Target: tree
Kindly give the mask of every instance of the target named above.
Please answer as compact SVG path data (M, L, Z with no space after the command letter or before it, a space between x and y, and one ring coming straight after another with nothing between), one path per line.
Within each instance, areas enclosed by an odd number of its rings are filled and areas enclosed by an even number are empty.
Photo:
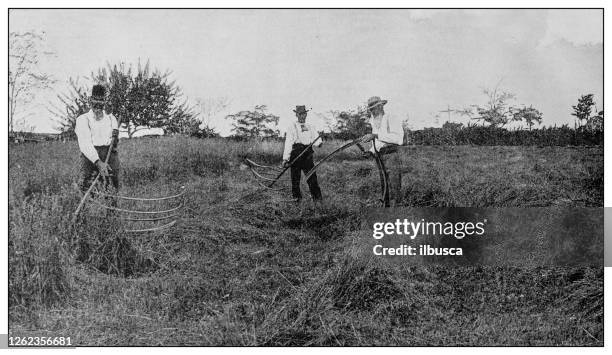
M104 85L108 88L108 101L106 111L114 114L121 123L121 127L127 130L129 138L139 130L159 127L171 133L177 133L190 134L197 127L196 122L194 108L189 105L186 99L182 100L182 92L174 81L169 81L170 71L162 73L158 70L151 70L148 60L144 66L139 62L135 71L123 63L116 65L107 64L107 68L100 68L97 72L91 74L90 81ZM64 108L56 108L54 114L59 119L60 129L64 132L73 131L76 117L89 110L89 87L81 86L78 81L71 78L69 92L58 96Z
M8 90L9 116L9 132L14 132L17 117L17 113L25 111L25 106L33 101L37 91L50 88L55 81L51 75L41 72L38 67L41 56L53 56L53 52L45 51L41 48L44 41L44 32L40 34L33 32L27 32L23 33L11 32L9 35L9 74L8 78L9 84Z
M267 105L256 105L253 111L241 111L235 114L227 115L225 119L233 120L232 127L235 136L248 139L253 138L275 138L280 136L279 130L270 127L271 125L278 126L279 117L275 115L267 113Z
M50 111L55 117L56 127L61 133L62 137L70 139L75 138L75 134L74 131L77 117L89 111L89 90L85 86L81 85L79 78L76 79L70 78L68 83L69 89L68 93L58 95L58 98L64 107L60 108L53 104L51 104L52 108Z
M336 121L334 132L336 137L347 140L350 139L355 139L364 135L370 132L370 127L367 114L364 108L359 107L355 110L341 111L332 111Z
M594 105L593 98L594 94L589 94L585 95L582 95L580 99L578 100L578 104L571 108L575 111L571 114L576 117L579 121L580 126L585 125L582 123L584 120L585 124L589 121L592 108Z
M597 115L590 117L586 125L587 128L592 131L598 131L603 132L604 126L604 111L602 111L604 110L598 111Z
M194 113L194 109L189 106L185 100L184 102L172 108L168 119L164 122L163 126L165 133L183 134L191 136L197 135L199 131L199 127L201 123Z
M542 120L542 113L531 106L529 107L524 106L520 108L509 103L516 98L515 94L500 89L501 80L493 89L483 89L483 93L487 96L487 101L485 105L472 105L468 108L454 111L462 115L467 116L471 119L482 121L483 125L486 123L491 127L495 128L497 127L502 128L511 122L518 122L525 120L530 128L536 123L541 124Z
M487 103L484 105L472 105L468 108L461 110L455 110L460 114L465 115L474 120L480 120L484 123L488 123L490 127L503 127L507 124L516 119L514 115L514 109L509 105L508 101L514 99L515 95L509 92L505 91L499 89L499 83L494 89L483 89L483 93L487 96Z
M533 125L537 123L538 124L542 124L542 113L536 109L531 106L527 107L524 106L523 108L515 109L513 112L514 117L514 121L520 121L524 120L529 127L529 130L531 130Z

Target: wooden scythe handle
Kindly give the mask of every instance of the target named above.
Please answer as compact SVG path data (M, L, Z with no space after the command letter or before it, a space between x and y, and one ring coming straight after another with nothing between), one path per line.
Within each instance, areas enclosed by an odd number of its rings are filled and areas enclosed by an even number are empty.
M98 172L94 180L88 189L83 196L77 208L73 214L72 221L73 225L75 223L78 216L87 198L88 197L100 178L101 175L99 171ZM105 164L108 164L115 141L115 139L112 139L104 161Z

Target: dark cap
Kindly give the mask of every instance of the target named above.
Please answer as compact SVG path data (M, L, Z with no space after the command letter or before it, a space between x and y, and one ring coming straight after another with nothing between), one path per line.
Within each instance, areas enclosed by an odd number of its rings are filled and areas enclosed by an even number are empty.
M296 114L305 113L309 111L308 109L307 111L305 105L298 105L295 110L293 110Z
M93 86L92 91L91 100L94 101L100 102L104 102L106 97L106 87L102 85L97 84Z

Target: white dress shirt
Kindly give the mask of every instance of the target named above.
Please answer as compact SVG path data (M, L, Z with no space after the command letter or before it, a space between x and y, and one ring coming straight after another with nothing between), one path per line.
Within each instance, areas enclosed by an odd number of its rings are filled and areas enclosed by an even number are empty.
M374 153L374 143L377 150L380 150L384 146L390 144L403 145L404 132L401 123L391 117L391 116L385 114L377 117L373 116L370 120L372 127L372 133L377 135L379 137L373 140L373 145L370 150Z
M283 156L283 160L289 160L293 144L300 143L306 145L310 145L318 136L318 132L310 125L306 123L303 125L295 121L287 130L286 135ZM314 146L320 146L322 143L322 141L318 141Z
M96 120L93 110L91 110L76 118L75 132L77 137L80 151L94 164L99 158L95 146L107 146L111 144L112 140L112 132L114 129L118 129L118 123L116 118L111 114L107 114L103 111L102 119Z

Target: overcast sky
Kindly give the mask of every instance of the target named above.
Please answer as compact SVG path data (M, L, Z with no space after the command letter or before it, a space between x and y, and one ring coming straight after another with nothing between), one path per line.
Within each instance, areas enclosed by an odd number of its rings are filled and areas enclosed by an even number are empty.
M223 119L226 114L266 104L271 112L281 117L281 127L295 118L292 110L301 103L314 110L310 117L315 125L322 125L316 113L325 115L331 110L354 109L375 94L389 101L385 111L401 119L408 118L412 128L439 126L449 117L439 112L449 107L460 108L484 102L483 88L492 88L501 80L501 88L516 94L516 104L532 105L543 112L545 125L575 123L570 108L581 94L593 93L598 107L602 108L603 75L602 10L11 10L9 16L10 32L44 31L47 39L44 47L57 53L43 60L41 69L53 74L58 81L53 91L37 95L38 106L32 106L29 119L38 131L52 131L53 123L43 107L59 92L65 92L68 77L88 76L91 71L108 63L150 61L155 68L171 70L173 78L190 100L228 97L232 104L211 123L222 133L228 133L228 122ZM451 120L465 122L465 118L451 114Z

